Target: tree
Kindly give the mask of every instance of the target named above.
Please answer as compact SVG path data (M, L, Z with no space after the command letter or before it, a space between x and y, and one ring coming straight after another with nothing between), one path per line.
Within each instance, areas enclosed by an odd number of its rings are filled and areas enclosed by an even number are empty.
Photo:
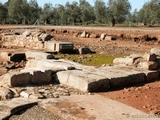
M80 21L80 18L81 14L82 14L77 2L74 1L74 3L73 1L71 5L68 1L65 5L67 18L67 22L68 21L74 24L74 25L78 22L76 21Z
M28 11L28 7L27 0L10 0L8 3L8 14L11 22L14 23L18 24L19 23L25 22L26 16L27 18Z
M127 15L130 13L131 7L130 2L129 4L128 0L109 0L108 5L108 10L110 18L111 18L112 26L116 26L115 25L116 22L121 23L125 21Z
M41 19L42 20L43 20L45 24L50 24L52 17L52 13L53 7L51 3L45 3L43 9L42 8L42 13L40 17Z
M102 23L106 23L107 15L107 7L106 7L104 2L101 0L96 0L95 2L94 9L95 17L97 22Z
M0 4L0 23L5 23L5 20L6 22L8 12L6 7L1 3Z
M79 0L79 6L81 11L81 15L80 18L83 23L87 23L92 21L92 23L95 19L94 12L94 8L85 0Z
M158 0L152 0L150 1L145 3L143 6L140 10L138 14L138 18L139 22L149 23L154 24L155 23L159 23L160 21L160 3L159 5L160 1Z
M67 19L66 10L65 6L59 4L57 8L58 13L61 21L61 24L67 24ZM55 10L54 9L54 11L55 11Z
M28 23L30 24L34 24L35 21L40 18L40 14L42 11L38 4L36 0L30 0L28 4L29 4L28 17Z

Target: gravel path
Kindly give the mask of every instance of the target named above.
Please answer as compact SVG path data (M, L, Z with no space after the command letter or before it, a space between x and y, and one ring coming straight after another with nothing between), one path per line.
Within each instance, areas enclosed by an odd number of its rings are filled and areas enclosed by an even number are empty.
M10 120L65 120L63 119L58 116L54 115L48 111L42 108L37 105L25 111L20 114L11 116L9 119Z

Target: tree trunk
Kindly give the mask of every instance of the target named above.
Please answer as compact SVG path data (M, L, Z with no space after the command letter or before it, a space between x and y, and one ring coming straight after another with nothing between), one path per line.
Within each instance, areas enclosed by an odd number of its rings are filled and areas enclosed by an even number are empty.
M116 19L112 18L112 25L110 26L115 26L115 20Z

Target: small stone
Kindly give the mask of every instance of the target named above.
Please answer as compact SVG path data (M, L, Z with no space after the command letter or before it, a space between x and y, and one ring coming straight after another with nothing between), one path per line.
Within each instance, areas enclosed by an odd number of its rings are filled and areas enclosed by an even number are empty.
M43 99L45 97L43 95L39 94L33 94L28 97L31 99Z
M90 93L89 91L88 95L94 95L94 93Z
M29 94L24 91L23 90L20 94L22 97L27 98L29 97Z
M143 106L143 108L147 108L147 106Z
M37 91L40 93L43 94L45 91L45 89L41 89Z

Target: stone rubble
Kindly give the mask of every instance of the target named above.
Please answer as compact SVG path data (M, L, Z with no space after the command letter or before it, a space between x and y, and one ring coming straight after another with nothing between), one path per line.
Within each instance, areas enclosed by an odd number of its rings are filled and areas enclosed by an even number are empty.
M84 92L89 92L106 91L111 88L120 87L132 84L147 82L150 82L159 79L158 62L158 58L156 54L146 53L143 55L133 54L124 58L117 58L112 62L116 65L112 66L104 66L96 68L97 67L82 65L72 61L60 59L58 60L54 59L53 55L46 53L33 51L26 51L25 54L27 61L25 68L19 72L10 72L4 75L0 79L0 86L7 88L6 86L11 87L36 85L47 84L58 83L66 85ZM43 94L42 96L46 96L59 97L58 92L59 94L59 89L57 94L57 92ZM32 93L32 98L39 98L39 93ZM67 92L63 95L70 95ZM47 59L51 57L53 59ZM40 93L45 93L41 91Z

